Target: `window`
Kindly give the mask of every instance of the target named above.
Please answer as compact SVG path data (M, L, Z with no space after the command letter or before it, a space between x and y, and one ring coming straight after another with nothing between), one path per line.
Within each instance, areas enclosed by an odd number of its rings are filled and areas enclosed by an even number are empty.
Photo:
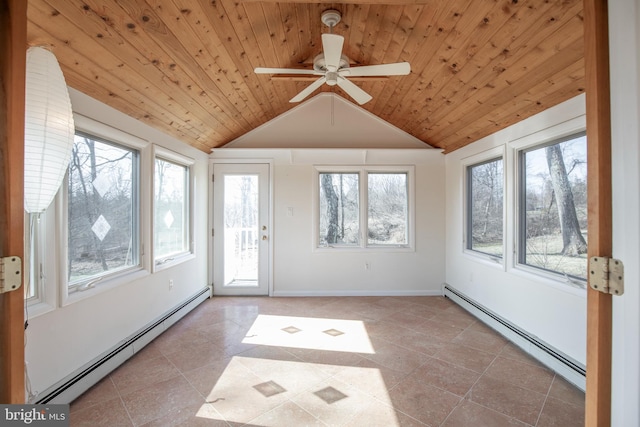
M520 264L578 279L586 280L587 264L587 242L586 235L587 219L586 164L586 135L582 133L520 151L519 160L520 187L519 192L519 247L518 260Z
M154 173L154 256L156 264L162 264L190 251L190 166L156 155Z
M329 245L358 245L360 229L359 218L359 173L320 173L320 244L324 246Z
M409 168L392 169L383 167L355 168L343 171L319 171L318 176L318 228L317 241L319 247L410 247L410 209L409 190L411 181Z
M504 183L503 158L489 160L476 164L467 166L466 170L467 188L466 216L467 220L466 235L466 249L496 257L503 257L503 217Z
M386 245L390 244L403 245L408 244L407 229L408 203L407 184L407 173L382 173L375 172L367 174L368 182L368 210L367 245Z
M67 218L68 232L67 275L69 288L88 287L93 283L107 275L140 265L139 246L139 152L135 150L83 133L76 133L68 174L67 197Z

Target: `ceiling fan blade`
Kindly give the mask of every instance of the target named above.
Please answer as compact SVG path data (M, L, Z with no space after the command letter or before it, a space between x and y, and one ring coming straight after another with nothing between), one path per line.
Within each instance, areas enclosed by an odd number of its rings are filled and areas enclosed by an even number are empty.
M410 64L407 62L400 62L402 63L397 63L374 65L355 67L350 67L344 70L344 76L370 76L393 75L408 75L410 72Z
M344 37L336 34L330 34L326 33L322 35L323 53L324 57L326 66L329 71L335 71L339 68L342 53L342 49L344 41Z
M372 99L371 95L370 95L359 87L342 76L338 76L337 85L341 88L359 104L361 105L367 102Z
M323 84L326 82L326 78L323 76L318 79L312 83L304 89L288 102L294 103L299 102L303 100Z
M315 74L319 75L323 74L311 69L306 69L284 68L272 68L258 67L253 70L257 74L298 74L311 75Z

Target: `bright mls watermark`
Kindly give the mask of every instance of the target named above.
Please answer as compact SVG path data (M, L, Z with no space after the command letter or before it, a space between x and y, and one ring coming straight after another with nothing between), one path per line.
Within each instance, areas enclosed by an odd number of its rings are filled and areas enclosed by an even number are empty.
M13 404L0 404L0 425L5 426L28 426L67 427L70 425L69 420L69 404L53 404L47 405L41 404L35 405L23 404L25 405Z

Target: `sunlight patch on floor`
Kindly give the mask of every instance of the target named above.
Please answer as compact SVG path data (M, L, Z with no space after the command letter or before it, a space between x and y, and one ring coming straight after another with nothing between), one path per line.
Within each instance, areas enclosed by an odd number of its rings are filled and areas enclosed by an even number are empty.
M347 424L350 420L356 425L375 420L375 425L400 426L380 370L373 368L318 364L298 361L280 360L234 356L209 392L205 404L201 406L197 414L200 419L223 420L233 423L250 423L255 426L315 425L318 420L329 425Z
M242 342L246 344L251 344L332 351L349 352L371 354L375 353L363 322L356 320L351 320L270 315L259 315L248 332Z

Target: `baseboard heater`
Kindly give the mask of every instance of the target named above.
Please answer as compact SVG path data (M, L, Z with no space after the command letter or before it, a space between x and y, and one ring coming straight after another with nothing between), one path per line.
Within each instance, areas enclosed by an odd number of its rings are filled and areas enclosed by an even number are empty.
M584 391L586 387L586 370L583 365L556 349L516 326L449 285L445 284L443 288L444 295L481 320L538 361Z
M39 404L65 404L70 403L139 351L145 346L205 300L211 296L211 287L206 287L127 338L117 345L99 356L37 396L32 403Z

